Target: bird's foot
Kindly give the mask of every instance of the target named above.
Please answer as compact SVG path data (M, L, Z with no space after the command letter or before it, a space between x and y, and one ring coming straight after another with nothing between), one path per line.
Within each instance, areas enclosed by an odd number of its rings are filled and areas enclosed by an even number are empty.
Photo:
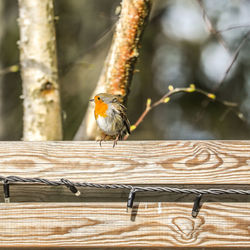
M102 141L106 141L105 140L107 136L108 135L102 135L104 136L100 136L102 137L96 141L99 142L100 148L102 145L101 146Z
M116 144L117 146L117 142L119 139L119 135L117 135L114 141L113 148L114 148Z

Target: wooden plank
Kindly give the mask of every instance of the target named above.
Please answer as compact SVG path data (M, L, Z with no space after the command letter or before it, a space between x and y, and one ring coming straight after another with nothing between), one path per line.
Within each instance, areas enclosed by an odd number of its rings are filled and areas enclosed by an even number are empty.
M127 247L131 246L140 247L193 247L197 246L202 247L250 247L250 203L204 203L197 218L191 218L192 203L164 203L139 203L138 210L133 211L132 215L125 212L126 203L22 203L0 204L0 247L78 247L82 246L89 247L93 246L98 247Z
M170 247L216 247L250 247L250 209L249 196L232 195L218 196L205 195L202 200L204 204L197 218L191 217L193 195L183 195L156 193L138 193L135 200L140 203L138 210L134 210L132 216L126 213L127 190L108 190L82 189L81 197L76 197L64 186L56 187L25 184L19 185L11 184L11 202L43 201L45 203L12 203L8 204L0 203L0 247L69 247L132 247ZM68 178L73 181L82 181L100 183L122 183L144 185L178 185L178 187L211 188L211 186L221 188L249 189L250 179L250 141L151 141L141 142L128 141L120 142L113 150L111 142L104 143L102 148L95 142L0 142L0 176L14 175L26 177L40 177L55 180L62 178ZM0 201L3 201L3 195L0 191Z
M125 141L119 142L115 148L112 148L112 142L104 142L101 148L97 142L85 141L87 142L0 142L0 172L2 176L15 175L26 177L41 177L56 180L60 178L68 178L73 181L104 183L157 184L250 184L250 141Z

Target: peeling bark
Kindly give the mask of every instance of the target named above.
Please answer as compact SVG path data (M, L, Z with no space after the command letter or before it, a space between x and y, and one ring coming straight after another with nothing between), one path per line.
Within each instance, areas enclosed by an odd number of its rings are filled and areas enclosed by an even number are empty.
M54 21L53 4L53 0L19 0L19 12L20 40L19 44L20 52L21 73L23 82L24 114L23 124L24 122L23 140L29 141L58 140L62 140L62 132L61 115L59 89L56 50L56 43Z
M116 26L116 30L113 39L112 44L105 62L103 70L92 96L94 96L98 93L103 92L109 93L117 95L121 95L121 101L126 104L127 97L134 70L135 64L139 55L139 48L142 35L145 26L151 9L151 0L123 0L121 4L121 10L120 17ZM75 140L93 139L99 135L93 113L93 106L89 105L87 112L81 125L75 137Z

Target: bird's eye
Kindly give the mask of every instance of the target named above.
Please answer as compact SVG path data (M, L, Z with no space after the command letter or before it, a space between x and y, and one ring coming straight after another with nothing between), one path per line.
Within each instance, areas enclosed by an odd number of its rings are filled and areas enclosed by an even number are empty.
M100 100L100 97L96 98L99 100Z

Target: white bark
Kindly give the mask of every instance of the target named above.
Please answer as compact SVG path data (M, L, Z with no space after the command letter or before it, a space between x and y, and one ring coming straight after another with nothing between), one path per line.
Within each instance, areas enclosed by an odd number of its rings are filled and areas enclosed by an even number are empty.
M58 77L56 51L56 44L53 7L53 0L19 0L19 15L20 37L19 47L20 49L20 56L21 70L23 85L24 111L24 121L23 139L29 141L40 140L62 140L62 132L61 115Z

